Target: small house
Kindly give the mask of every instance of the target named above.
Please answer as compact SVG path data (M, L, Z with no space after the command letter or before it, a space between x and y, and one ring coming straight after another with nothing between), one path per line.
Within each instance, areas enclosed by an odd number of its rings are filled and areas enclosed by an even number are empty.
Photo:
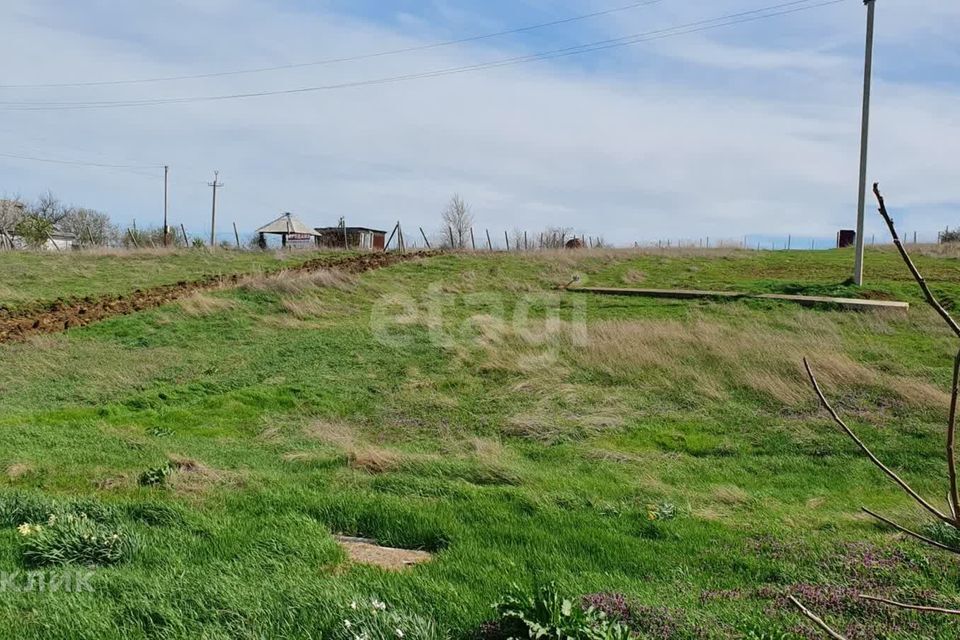
M289 246L303 248L308 248L312 246L315 238L319 240L320 234L295 217L288 211L275 220L256 230L261 248L266 246L265 235L280 235L283 248Z
M338 226L336 227L318 228L314 229L319 235L317 242L318 246L329 248L341 248L367 250L384 250L387 232L380 230L363 227L348 227Z

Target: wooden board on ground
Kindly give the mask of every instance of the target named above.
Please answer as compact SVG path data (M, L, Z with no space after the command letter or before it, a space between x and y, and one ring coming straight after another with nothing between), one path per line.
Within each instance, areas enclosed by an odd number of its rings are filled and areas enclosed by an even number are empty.
M909 303L898 301L875 300L781 294L753 294L744 292L689 290L589 287L567 288L568 291L608 295L620 295L680 299L763 299L790 302L806 306L815 306L826 305L855 310L875 310L882 309L909 310Z
M431 553L423 551L380 546L374 540L345 536L334 536L335 540L343 547L351 561L355 563L375 566L392 571L399 571L415 565L429 562L433 557Z

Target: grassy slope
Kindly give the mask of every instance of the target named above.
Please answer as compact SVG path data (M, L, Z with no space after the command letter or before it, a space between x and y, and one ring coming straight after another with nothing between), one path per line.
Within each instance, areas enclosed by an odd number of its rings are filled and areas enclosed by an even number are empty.
M373 593L464 633L488 616L488 606L511 584L554 579L570 594L613 589L678 611L712 633L734 637L747 628L782 631L798 623L792 612L775 609L760 586L851 584L861 580L908 597L929 588L956 599L960 575L946 559L878 529L855 513L862 503L917 523L920 517L826 421L806 391L796 359L806 353L821 365L827 387L878 451L919 486L938 495L940 437L953 343L928 310L917 305L908 316L870 316L760 303L720 303L557 296L561 318L588 317L589 342L580 347L566 334L539 336L552 285L579 271L589 283L620 284L642 272L647 286L729 286L764 289L795 280L809 287L841 281L846 254L758 254L719 259L613 255L538 258L449 256L366 274L353 288L269 287L221 292L186 306L174 305L0 350L0 457L8 466L6 486L127 505L125 526L142 539L132 562L96 572L94 594L5 594L0 601L0 637L268 637L317 635L340 622L346 601ZM385 543L442 550L436 561L404 575L342 565L329 531L373 536ZM183 476L171 489L139 488L136 476L173 455L201 462L204 472ZM882 619L897 637L956 637L956 628L937 618ZM388 324L394 347L377 343L371 327L371 309L401 308L398 293L418 303L405 322ZM888 253L869 255L872 272L891 276L877 290L916 297ZM920 261L943 291L956 294L960 265L950 258ZM15 528L0 529L0 570L21 569ZM650 523L647 506L664 500L681 506L681 518ZM533 335L524 336L513 324L517 309L528 308ZM162 519L143 517L156 502L175 508ZM429 308L443 308L440 325L427 322ZM878 565L864 564L864 555L885 559ZM871 548L849 546L864 537ZM854 615L832 617L842 626Z
M103 253L42 253L19 251L0 251L0 272L3 276L0 286L0 307L17 308L33 302L130 292L136 289L198 279L204 276L274 270L286 264L297 264L317 255L313 252L290 253L189 250L169 251L142 251Z

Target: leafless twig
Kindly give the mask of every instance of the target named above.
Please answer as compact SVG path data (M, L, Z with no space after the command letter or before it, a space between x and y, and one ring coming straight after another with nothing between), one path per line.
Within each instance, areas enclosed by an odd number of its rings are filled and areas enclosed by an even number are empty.
M834 630L818 616L808 609L797 599L791 595L787 597L801 612L805 616L815 624L830 637L836 640L847 640L845 637Z
M960 326L944 308L930 290L924 279L910 257L899 238L892 218L887 211L884 199L879 190L879 183L874 183L873 190L879 205L879 211L890 231L893 241L905 263L922 290L927 301L931 305L950 327L955 334L960 338Z
M894 472L882 462L848 426L829 402L821 389L813 372L808 360L804 357L804 365L811 383L824 408L828 411L834 420L869 458L879 468L922 506L937 518L948 523L953 523L952 518L943 513L922 497Z
M894 222L886 207L884 199L880 192L879 183L874 183L873 190L878 202L879 212L888 227L894 243L912 275L922 290L927 301L947 324L956 336L960 337L960 325L942 305L931 291L925 280L913 262L900 239L896 230ZM957 516L960 511L960 494L958 487L955 451L956 412L960 378L960 352L958 352L954 365L950 415L947 434L947 458L950 487L949 492L950 505L955 525L960 525L960 520Z
M849 427L830 404L818 383L808 360L804 358L804 364L811 383L823 407L829 412L833 419L868 457L878 467L920 505L937 518L955 529L960 530L960 493L958 487L955 448L958 401L960 394L960 350L954 360L950 407L946 438L946 456L949 483L947 497L951 515L946 515L927 501L879 459ZM878 183L874 183L873 190L878 202L880 214L883 218L900 255L921 289L928 303L946 323L956 336L960 338L960 326L935 297L906 250L897 233L894 222L887 209ZM928 545L960 555L960 549L956 549L908 529L864 507L863 511L880 521ZM875 596L861 595L861 598L899 608L952 615L960 615L960 611L938 607L906 604ZM835 640L843 638L791 595L790 600L811 620Z
M864 512L878 520L914 538L934 547L953 553L960 554L960 550L956 549L910 530L885 517L878 514L866 508L861 508Z
M864 594L860 594L860 598L894 607L912 610L960 616L960 610L929 606L917 605L903 603L880 597Z

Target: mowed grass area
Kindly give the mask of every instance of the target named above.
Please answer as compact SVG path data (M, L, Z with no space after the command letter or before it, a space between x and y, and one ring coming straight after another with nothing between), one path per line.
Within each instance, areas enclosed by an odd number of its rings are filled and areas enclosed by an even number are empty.
M553 290L579 273L585 284L751 288L842 286L850 252L570 253L535 255L450 255L410 262L355 277L332 273L271 277L61 334L0 346L0 571L26 571L20 523L45 521L44 511L84 512L137 542L124 562L96 569L90 593L0 593L0 637L47 638L340 637L352 601L378 597L399 610L431 618L456 638L469 638L505 591L553 582L568 596L605 591L622 592L650 608L649 638L793 638L804 626L782 597L794 592L855 638L956 638L956 621L864 606L851 595L856 590L957 606L960 576L955 560L878 527L858 512L862 504L919 527L925 519L820 412L803 376L801 357L809 355L828 394L878 453L935 501L943 494L942 442L955 340L924 305L889 251L870 251L867 274L884 275L870 287L916 303L908 314L861 314L759 301L712 302L590 296ZM370 536L385 544L435 551L435 561L398 574L347 563L330 533ZM930 254L917 262L948 300L960 293L960 261ZM141 486L143 473L170 469L158 485Z
M34 303L107 294L126 294L137 289L200 279L204 277L275 270L298 264L323 254L319 252L272 252L198 249L154 250L145 249L133 251L58 252L0 251L0 308L19 309Z

